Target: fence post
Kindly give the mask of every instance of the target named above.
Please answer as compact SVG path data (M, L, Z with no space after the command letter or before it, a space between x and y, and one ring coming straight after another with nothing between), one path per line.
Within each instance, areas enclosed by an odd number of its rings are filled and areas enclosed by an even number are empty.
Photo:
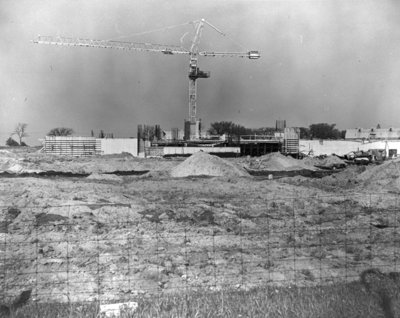
M128 292L131 293L131 267L130 263L131 259L130 251L131 245L131 235L130 231L128 231L127 238L127 252L126 250L127 258L127 265L128 285ZM126 209L128 209L127 214L126 227L127 229L131 229L130 214L129 208ZM130 302L130 294L128 297Z
M4 245L3 263L3 286L2 299L2 303L4 304L6 299L5 295L7 292L7 236L6 234L8 233L4 233L4 240L3 247Z
M271 232L270 223L270 213L268 205L268 199L266 203L267 209L267 249L268 261L267 265L268 271L268 283L272 282L271 281L271 268L273 267L271 257L270 236L271 238L270 230Z
M212 239L213 257L213 267L214 283L214 287L216 290L217 282L216 264L215 253L216 255L215 246L215 230L213 227L212 232Z
M372 230L372 210L371 212L372 207L371 200L372 200L371 196L373 195L369 194L369 202L368 211L370 219L369 222L369 231L370 241L369 239L370 247L370 268L372 268L373 251L373 247Z
M241 265L241 288L244 288L244 274L245 276L244 267L243 248L243 234L242 223L243 219L242 212L241 210L239 215L240 221L239 229L240 241L240 247Z
M394 271L397 272L397 255L399 251L398 246L399 241L398 240L398 221L397 214L398 198L398 194L396 194L395 201L394 216L394 224L393 228L394 234L393 232L394 246Z
M295 284L297 284L297 280L296 265L296 218L294 202L295 202L293 198L292 201L292 208L293 226L293 268L294 280Z
M100 228L99 221L99 214L97 210L96 221L96 236L97 256L97 298L98 306L100 306L101 302L101 288L100 269L100 251L99 232Z
M348 252L347 239L348 230L347 223L347 217L348 211L346 207L345 208L344 214L345 230L345 240L344 245L345 255L345 278L346 284L348 281L348 263L347 250Z
M70 295L69 276L69 248L70 250L69 244L70 240L69 239L71 223L71 205L69 205L68 208L68 215L66 227L66 239L67 243L66 258L67 282L67 297L68 303L70 310L69 314L71 317L71 302Z
M38 290L39 286L38 282L39 270L38 266L39 260L39 241L38 236L39 238L38 231L39 226L38 219L39 218L35 218L34 224L35 232L35 255L36 259L35 266L35 279L36 289L35 293L36 297L35 296L36 310L38 307L38 297L39 293ZM32 212L31 210L31 214L34 215Z
M189 318L191 317L191 315L189 303L190 302L189 297L189 266L190 264L189 263L187 247L188 240L187 233L187 228L185 223L184 228L184 240L185 248L184 246L185 256L185 287L186 293L185 291L186 311L186 317Z
M159 219L155 221L156 225L156 255L157 273L157 299L159 303L160 301L160 295L161 291L160 288L161 284L160 267L159 245L160 243L160 233L159 224L158 226Z
M319 260L319 269L320 285L322 285L322 278L323 280L322 273L322 258L323 254L322 243L322 234L323 236L322 229L322 213L318 213L318 218L319 216L318 223L318 231L319 241L318 239L319 247L319 254L318 252ZM317 202L319 201L317 200L316 200ZM318 195L317 198L318 200Z

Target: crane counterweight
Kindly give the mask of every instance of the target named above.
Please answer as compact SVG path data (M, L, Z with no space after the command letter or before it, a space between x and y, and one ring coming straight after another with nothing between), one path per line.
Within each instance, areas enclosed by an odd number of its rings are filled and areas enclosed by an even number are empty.
M251 59L259 59L261 57L259 52L257 51L250 51L248 54L248 58Z
M189 73L189 77L191 80L195 80L199 78L209 78L210 76L210 72L205 71L201 71L197 66L195 69L191 69Z

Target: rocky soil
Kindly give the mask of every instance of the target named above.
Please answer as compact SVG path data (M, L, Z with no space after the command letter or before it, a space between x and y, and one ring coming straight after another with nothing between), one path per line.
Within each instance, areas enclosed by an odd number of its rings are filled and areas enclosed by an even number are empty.
M303 161L284 157L276 154L257 158L220 159L201 152L188 158L166 159L141 159L125 155L79 158L50 156L34 152L13 152L2 150L0 154L0 170L17 175L29 171L54 171L80 173L85 176L67 177L63 176L39 177L33 174L12 178L8 176L0 178L0 284L7 287L4 296L13 296L26 289L32 289L34 297L41 301L58 300L124 299L142 293L174 292L191 288L247 288L267 283L309 285L356 279L363 269L373 266L394 271L399 248L395 245L399 232L399 219L396 215L400 182L399 161L389 161L379 166L350 167L326 177L313 179L299 176L274 180L252 176L244 169L302 169L306 166L314 168ZM142 175L109 174L114 171L133 171L150 171ZM11 169L18 164L20 169Z

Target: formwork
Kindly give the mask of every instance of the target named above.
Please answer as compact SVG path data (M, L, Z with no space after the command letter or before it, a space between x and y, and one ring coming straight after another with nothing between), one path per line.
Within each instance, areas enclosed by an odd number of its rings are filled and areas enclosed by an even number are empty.
M282 152L287 155L298 155L299 153L299 147L300 133L299 128L285 128L284 131L284 138Z
M275 136L269 135L245 135L240 137L240 154L243 156L261 156L269 153L281 151L282 145L281 139Z
M101 150L101 144L96 143L96 137L81 137L59 136L46 136L43 149L45 153L51 154L73 156L90 156L100 154Z
M96 149L99 149L101 155L128 153L134 156L138 156L138 138L103 138L96 140Z
M46 136L43 149L45 153L51 154L71 156L87 156L98 155L117 154L125 152L137 157L138 153L138 142L137 138L104 138L86 137Z
M197 152L204 152L222 157L235 157L240 155L240 147L212 147L200 146L196 147L182 146L150 146L145 148L145 157L164 157L185 156L189 156Z
M261 141L255 142L257 141L243 142L241 140L240 147L240 154L243 156L261 156L270 153L275 152L279 152L281 149L281 142L279 141L270 140L268 141Z

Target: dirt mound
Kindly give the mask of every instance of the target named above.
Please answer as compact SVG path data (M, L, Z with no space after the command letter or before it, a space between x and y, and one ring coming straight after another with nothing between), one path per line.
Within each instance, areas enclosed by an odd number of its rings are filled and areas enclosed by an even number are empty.
M385 162L382 164L374 166L368 166L364 172L357 176L357 180L362 187L366 189L375 191L388 190L400 190L400 160L391 160Z
M271 153L260 157L251 161L249 167L251 169L265 170L272 171L286 171L307 169L308 170L316 170L316 168L306 164L302 161L289 156L285 156L280 153L276 152L275 153Z
M13 174L30 173L37 173L42 171L38 169L31 169L32 165L24 163L24 162L18 159L10 158L4 158L0 157L0 173L5 172Z
M13 153L9 151L4 149L0 149L0 171L6 171L10 170L10 172L19 172L22 168L20 164L20 160L18 160L18 157Z
M324 158L320 158L316 157L312 158L313 157L308 157L304 159L303 160L304 163L309 166L314 166L330 168L331 167L341 165L346 165L345 161L334 155L331 155Z
M17 155L16 155L10 151L4 149L0 149L0 158L17 158Z
M249 176L248 172L242 168L232 163L213 155L208 154L203 152L197 152L181 163L175 167L171 169L170 174L173 177L201 176L219 176L234 177Z
M18 149L20 152L20 156L13 152L5 149L0 149L0 173L5 172L12 174L33 173L37 173L43 171L40 169L25 156L27 154L22 151L26 151L27 147L22 147L21 146L22 150ZM13 151L17 151L14 148Z
M329 156L323 159L325 164L335 164L346 163L343 160L336 156L332 155L330 156Z
M393 179L399 177L400 177L400 160L390 160L392 161L387 161L380 165L372 166L371 166L358 176L358 180L362 181L366 181L388 179Z

